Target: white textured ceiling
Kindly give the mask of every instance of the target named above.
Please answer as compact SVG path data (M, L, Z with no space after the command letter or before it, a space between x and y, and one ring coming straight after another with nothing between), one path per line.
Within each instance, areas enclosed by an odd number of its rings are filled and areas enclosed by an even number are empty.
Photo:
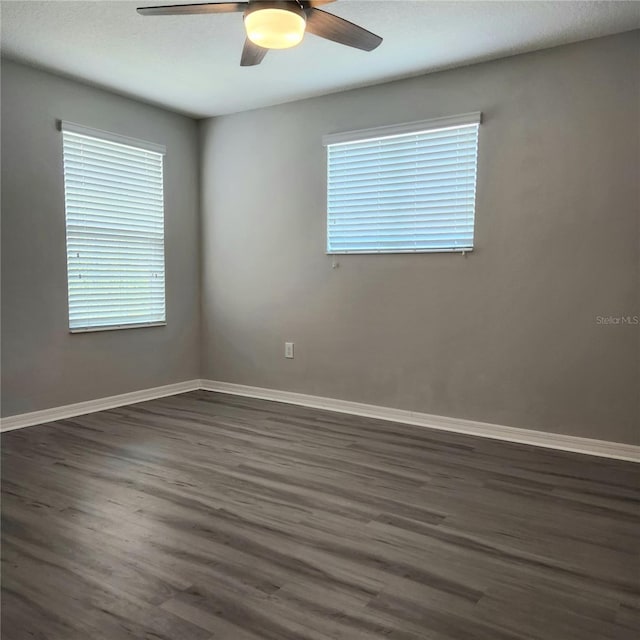
M640 27L640 2L595 1L515 2L396 0L340 0L323 8L384 36L384 43L370 54L307 35L300 46L286 51L271 51L260 66L243 68L238 65L244 38L242 14L141 17L134 8L159 4L180 4L180 0L65 1L4 0L0 3L3 55L197 117L203 117L241 111L350 88L634 29Z

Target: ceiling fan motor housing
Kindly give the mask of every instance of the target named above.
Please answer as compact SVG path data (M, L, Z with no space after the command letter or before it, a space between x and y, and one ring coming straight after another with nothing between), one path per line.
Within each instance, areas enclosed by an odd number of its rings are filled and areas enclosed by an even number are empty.
M247 8L244 12L244 19L252 12L268 9L276 9L288 11L295 13L304 19L306 18L302 3L301 3L296 0L249 0Z

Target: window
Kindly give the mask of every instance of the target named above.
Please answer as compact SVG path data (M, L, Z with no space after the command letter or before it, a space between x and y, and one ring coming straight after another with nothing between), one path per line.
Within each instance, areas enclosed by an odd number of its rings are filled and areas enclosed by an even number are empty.
M64 168L69 322L70 332L77 332L165 324L164 210L163 199L163 147L62 122Z
M469 251L473 249L478 132L481 114L474 113L422 122L325 136L324 143L328 147L327 253L388 253Z

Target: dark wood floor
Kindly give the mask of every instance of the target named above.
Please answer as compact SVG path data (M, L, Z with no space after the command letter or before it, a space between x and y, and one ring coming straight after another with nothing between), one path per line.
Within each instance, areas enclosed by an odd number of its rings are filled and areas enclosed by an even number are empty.
M13 432L2 436L2 640L36 639L317 640L513 640L636 640L639 627L639 465L498 442L268 402L202 392L195 392Z

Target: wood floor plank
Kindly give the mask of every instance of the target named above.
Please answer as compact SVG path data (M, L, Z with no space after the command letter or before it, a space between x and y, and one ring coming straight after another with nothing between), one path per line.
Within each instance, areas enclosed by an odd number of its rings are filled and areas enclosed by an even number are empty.
M188 640L628 640L640 633L640 465L483 439L254 399L198 391L7 433L2 436L2 639L107 640L142 638Z

